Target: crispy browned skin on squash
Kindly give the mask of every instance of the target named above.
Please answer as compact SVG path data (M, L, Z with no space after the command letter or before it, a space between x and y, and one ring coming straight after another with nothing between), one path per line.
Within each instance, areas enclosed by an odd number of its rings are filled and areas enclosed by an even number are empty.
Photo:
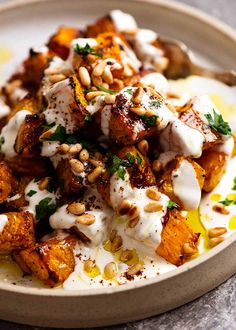
M7 119L9 120L18 112L24 110L26 110L32 113L33 114L37 113L39 109L38 108L37 100L32 95L28 94L14 106Z
M42 124L44 123L44 119L37 114L33 114L35 115L26 115L25 119L18 132L14 147L16 153L25 157L32 157L40 154L40 144L39 137L41 134L43 129L42 128Z
M201 132L204 136L205 137L205 141L203 146L203 150L207 149L213 146L222 142L222 138L220 134L216 131L210 128L191 107L191 103L189 103L182 109L179 118L180 120L190 127L196 129Z
M136 147L132 146L128 146L121 149L117 154L120 159L127 159L128 154L132 155L135 159L135 163L130 167L126 168L130 176L130 180L132 187L142 188L145 187L156 185L156 180L154 175L151 169L148 159L139 152ZM110 182L111 174L109 170L98 177L96 184L97 184L97 188L99 192L105 201L110 205Z
M8 159L7 160L8 164L14 174L14 175L23 176L32 176L36 177L40 176L47 176L49 168L51 167L51 163L50 162L47 158L39 157L26 158L19 155L12 158Z
M173 201L180 205L181 207L183 206L181 202L175 195L173 189L172 176L172 172L176 170L180 165L181 162L185 159L190 162L194 169L199 183L200 189L203 187L205 178L205 172L203 168L197 163L191 159L189 158L184 158L183 156L179 156L167 164L164 170L159 173L158 174L157 182L158 188L160 192L166 195Z
M15 250L18 250L28 248L34 245L35 243L34 222L33 215L27 211L25 212L15 212L3 213L8 217L8 221L4 227L2 232L0 234L0 254L9 254Z
M115 27L112 21L109 16L107 16L102 18L101 18L94 23L95 24L88 25L86 30L85 33L86 37L93 38L97 37L97 35L103 33L107 32L111 32L113 33L117 32Z
M188 227L186 221L176 209L173 210L168 212L165 217L165 221L161 235L161 244L157 247L156 253L165 259L169 262L177 266L182 265L187 259L191 257L199 251L197 247L199 235L193 232L191 228ZM193 251L190 254L185 252L191 250ZM188 247L188 249L185 248Z
M11 196L19 195L19 197L17 198L7 200L7 206L10 211L14 210L12 211L18 210L23 207L28 205L28 203L25 198L25 189L29 183L34 177L32 176L22 176L17 178L16 177L11 194Z
M69 276L73 271L75 266L75 262L72 248L75 240L64 239L66 240L60 241L57 239L53 239L36 245L30 248L14 253L14 258L23 271L27 274L33 274L39 279L47 285L52 287L58 285L62 284Z
M80 34L79 30L75 28L66 26L61 26L57 31L49 40L48 45L49 49L64 60L67 59L68 55L69 55L70 45L73 39L78 38Z
M214 150L206 150L199 159L196 160L205 171L206 175L204 184L203 189L204 191L208 192L212 191L219 182L225 172L227 159L228 157L225 153L216 151Z
M11 170L5 161L0 161L0 203L3 203L9 196L12 190L14 182L14 178L13 178Z

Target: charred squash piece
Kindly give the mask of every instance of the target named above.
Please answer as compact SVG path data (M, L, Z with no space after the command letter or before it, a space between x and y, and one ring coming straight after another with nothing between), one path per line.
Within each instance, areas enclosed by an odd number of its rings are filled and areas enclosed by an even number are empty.
M194 233L191 228L188 227L186 221L176 209L168 212L165 217L165 221L161 235L161 244L157 247L156 253L165 259L169 262L177 266L182 265L187 259L191 257L198 252L197 246L198 242L199 234Z
M75 266L75 262L72 248L75 241L72 239L67 239L60 241L57 239L53 239L36 245L30 248L17 252L13 254L14 259L21 268L25 274L33 274L45 284L51 287L62 284L69 276L73 271Z
M185 106L181 111L179 118L180 120L190 127L195 129L201 132L205 138L205 142L203 146L203 150L207 149L213 146L222 142L222 138L220 134L216 131L211 129L200 117L191 107L191 103Z
M10 212L0 215L0 222L2 227L3 225L3 229L0 235L0 254L9 254L15 250L18 250L28 248L35 244L34 221L32 213L26 212Z
M205 171L206 175L205 180L203 187L204 191L208 192L212 191L219 182L225 172L227 160L228 156L225 153L213 150L206 150L199 159L196 160L199 164Z
M202 189L204 184L205 176L205 172L203 168L197 163L191 159L189 158L185 158L181 156L177 156L173 161L169 162L165 168L162 172L158 173L157 183L159 191L164 194L168 196L170 199L178 204L183 208L183 204L181 200L176 196L175 197L173 186L172 177L172 173L178 169L180 165L183 160L187 160L192 166L194 168L199 185L200 189Z
M85 33L86 37L93 38L97 37L97 35L103 33L107 32L111 32L113 33L117 32L115 27L112 21L109 16L107 16L97 20L98 21L94 24L88 25Z
M51 166L51 164L49 160L45 158L41 157L38 157L26 158L19 155L18 156L11 158L8 159L8 164L12 171L14 175L21 176L34 176L32 177L41 176L46 176Z
M3 161L1 161L0 164L0 203L2 203L6 201L10 194L11 193L14 182L14 178L13 178L11 170L7 163Z
M14 198L12 199L7 200L7 206L10 211L15 210L13 211L18 210L18 209L28 205L28 203L25 198L25 188L34 177L30 176L21 176L21 177L16 179L14 183L11 195L13 197L14 195ZM18 198L16 198L15 199L16 194Z
M24 110L26 110L32 113L32 114L36 114L38 112L38 108L37 101L32 95L28 94L25 97L16 104L8 116L8 121L14 116L15 116L17 112Z
M39 137L41 134L43 129L42 128L42 124L44 123L44 119L39 116L38 114L33 114L35 115L26 115L25 119L18 132L14 147L16 152L24 157L32 157L38 154L39 156L40 152L40 146Z
M68 55L69 55L70 45L73 39L78 38L80 34L79 30L75 28L66 26L61 26L57 31L49 40L48 45L49 49L64 60L67 59Z

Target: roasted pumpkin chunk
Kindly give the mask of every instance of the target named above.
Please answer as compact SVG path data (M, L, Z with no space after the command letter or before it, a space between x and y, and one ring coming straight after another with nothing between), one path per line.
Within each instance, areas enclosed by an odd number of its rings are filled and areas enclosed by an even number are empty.
M66 239L61 241L57 239L51 239L51 240L40 243L30 248L14 253L14 258L23 271L27 274L32 274L35 276L47 285L52 287L58 285L62 284L69 276L73 272L75 265L74 255L72 247L74 243L74 240Z
M205 171L206 175L205 180L203 187L203 191L209 192L213 190L219 182L225 172L226 166L227 161L228 157L225 153L213 150L205 150L202 155L197 161L200 165Z
M169 262L177 266L182 265L187 259L191 257L198 252L197 246L198 242L199 234L194 233L190 227L189 228L186 222L186 219L181 216L180 212L175 209L173 210L169 211L165 217L165 223L163 224L163 228L161 236L161 244L157 247L156 253L165 259Z
M34 225L34 220L32 214L26 211L27 212L11 212L0 215L0 222L3 229L0 235L0 254L9 254L14 251L31 247L35 244Z
M10 167L8 166L6 162L2 161L0 163L0 203L3 203L8 197L12 191L14 182L14 179L12 175Z
M86 30L85 33L86 37L92 38L97 37L97 35L102 33L109 32L113 32L113 33L117 32L115 27L110 17L108 16L101 18L98 20L97 20L95 24L88 25Z

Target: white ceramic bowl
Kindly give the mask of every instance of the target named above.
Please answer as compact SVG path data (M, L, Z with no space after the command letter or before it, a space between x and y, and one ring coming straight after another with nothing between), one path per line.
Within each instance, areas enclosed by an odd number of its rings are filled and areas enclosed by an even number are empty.
M217 286L236 272L236 233L231 237L205 254L173 271L148 280L112 288L93 289L80 291L68 291L56 289L33 288L10 284L0 283L0 319L39 326L68 327L86 327L110 325L140 319L167 311L196 298ZM163 34L180 39L185 42L197 53L200 63L213 67L221 67L227 69L235 69L236 47L236 34L232 29L203 13L180 4L161 0L157 1L107 0L78 0L39 0L23 1L17 0L4 5L0 6L0 47L4 45L11 48L14 54L13 59L4 66L0 66L0 74L3 78L15 69L15 65L25 57L30 47L42 44L58 25L66 24L80 26L92 21L112 9L118 8L133 14L141 26L151 28Z

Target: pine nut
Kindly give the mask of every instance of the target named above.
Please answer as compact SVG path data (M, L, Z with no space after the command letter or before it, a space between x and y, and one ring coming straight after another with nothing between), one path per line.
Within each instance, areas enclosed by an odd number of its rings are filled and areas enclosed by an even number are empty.
M41 189L41 191L46 189L49 183L49 177L44 177L46 178L42 178L39 182L38 185L40 191Z
M214 227L216 228L212 228L208 230L208 234L209 238L214 238L222 235L226 233L227 231L228 230L224 227Z
M228 215L230 213L228 209L225 209L227 208L223 205L221 204L217 204L213 206L212 209L216 212L221 214Z
M102 77L104 81L108 84L112 84L114 80L113 77L113 76L111 72L109 67L107 66L106 66L103 72Z
M145 212L153 213L154 212L158 212L162 210L163 208L163 206L161 204L153 202L154 203L150 203L145 206L144 209Z
M121 236L117 235L113 240L111 244L111 252L114 253L118 251L122 246L122 242L123 244Z
M160 171L161 167L161 162L158 160L154 160L152 164L152 169L155 173L156 172Z
M106 61L102 60L104 61L99 62L95 67L93 70L93 76L98 77L102 76L103 73L106 65Z
M97 86L103 85L102 84L103 82L101 77L92 76L92 80L94 85Z
M123 216L127 214L132 207L132 203L129 200L125 199L121 202L121 203L119 207L119 211L118 211L121 216Z
M133 91L132 99L131 99L134 104L139 104L141 103L144 92L144 91L141 87L137 87L139 88L136 88L134 92Z
M69 154L76 154L80 152L82 148L81 144L78 143L74 145L69 148Z
M189 244L190 243L185 243L183 247L183 250L185 254L187 254L191 255L196 253L196 249Z
M129 261L130 260L133 258L133 253L132 251L127 249L128 250L124 250L121 254L120 257L120 261L125 262Z
M146 110L144 108L140 107L131 107L130 110L132 112L139 116L143 116L146 112Z
M124 82L122 80L118 79L114 79L113 85L114 85L115 90L121 90L124 86Z
M128 213L129 220L132 220L138 217L140 212L140 210L138 206L134 205L132 205L132 206Z
M90 92L86 94L86 98L89 102L90 101L96 97L104 95L106 95L106 93L102 91L92 91L94 92Z
M63 145L60 145L59 150L59 152L64 154L68 153L70 149L69 145L65 144L61 144Z
M117 230L115 229L113 229L110 234L110 237L109 238L111 242L113 242L115 237L117 236Z
M157 188L148 188L146 191L147 198L148 197L156 201L159 201L160 200L160 196L161 196L160 192L158 192Z
M96 62L97 58L97 56L90 54L88 54L87 57L88 62L91 64Z
M69 162L73 171L79 173L83 172L84 171L84 167L83 162L82 164L79 160L75 159L71 159Z
M87 68L81 66L79 69L79 77L82 84L83 85L87 87L91 85L91 79L88 71Z
M138 143L138 148L142 154L142 155L146 156L148 152L149 148L149 145L147 140L143 140Z
M89 159L89 161L92 165L96 167L100 166L103 167L103 165L104 165L102 161L97 160L93 159Z
M80 215L84 213L85 211L85 205L81 203L77 202L76 202L69 204L67 208L67 210L71 213L75 215Z
M116 96L115 95L107 94L104 99L105 103L108 104L114 104L115 102Z
M145 116L150 117L154 116L155 114L155 112L153 110L149 109L148 108L145 112Z
M131 228L136 228L134 227L138 224L139 220L139 217L137 217L128 221L128 227Z
M51 136L54 132L54 130L52 129L50 129L46 131L40 135L39 140L39 141L43 141Z
M92 214L85 214L81 215L76 218L76 222L83 225L92 225L95 221L96 220L94 215Z
M104 273L107 278L110 279L114 278L118 273L118 268L116 263L115 262L111 262L107 264L104 269Z
M102 174L103 170L104 170L103 167L99 166L97 167L89 174L88 174L87 178L90 183L94 183L98 177Z
M109 85L106 83L104 82L100 85L106 89L109 89Z
M89 152L85 149L84 149L80 152L79 157L79 159L84 162L88 160L89 158Z
M136 275L137 274L143 269L143 265L139 263L135 264L129 268L128 272L127 270L127 275L132 276Z
M95 266L94 260L93 262L92 260L88 259L89 260L85 260L83 264L84 268L84 271L89 273L89 272L93 271L92 270Z
M220 236L219 237L211 238L209 240L210 245L213 247L224 241L224 237Z
M53 84L57 83L58 82L66 79L66 76L63 74L53 74L55 75L51 75L49 78L50 82Z
M128 77L127 76L129 77L133 75L133 71L130 66L126 65L124 65L124 71L123 72L124 76Z

